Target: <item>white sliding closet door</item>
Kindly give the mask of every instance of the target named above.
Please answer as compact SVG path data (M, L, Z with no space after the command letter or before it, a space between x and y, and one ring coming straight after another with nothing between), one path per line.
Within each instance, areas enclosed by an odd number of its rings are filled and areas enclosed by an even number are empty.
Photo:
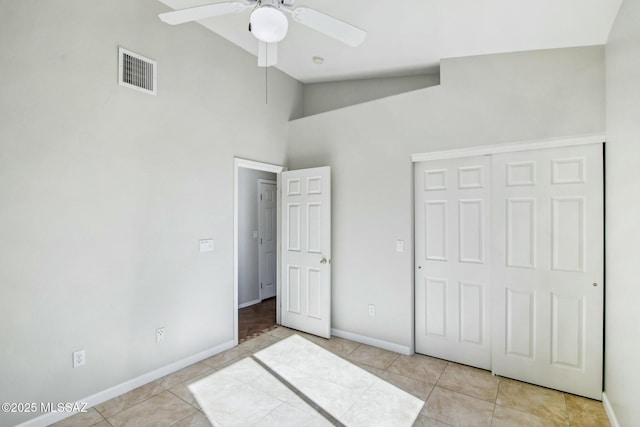
M493 370L496 374L596 399L602 399L603 315L603 180L602 145L591 145L493 155L493 229L494 248L492 270L493 302Z
M421 162L414 165L415 183L415 341L416 352L490 370L491 364L491 347L489 319L490 285L490 203L491 161L489 156Z

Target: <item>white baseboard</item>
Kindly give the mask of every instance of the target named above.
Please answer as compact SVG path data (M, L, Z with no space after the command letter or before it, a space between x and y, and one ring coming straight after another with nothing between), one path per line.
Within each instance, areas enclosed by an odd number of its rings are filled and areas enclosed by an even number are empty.
M332 328L331 331L331 335L334 336L369 345L391 351L399 353L406 355L410 355L411 351L409 347L385 341L374 338Z
M227 350L235 346L235 341L231 340L212 348L180 360L137 377L77 401L81 406L85 404L87 409L92 407L139 387L174 372ZM74 415L74 413L60 412L51 412L29 420L16 427L44 427Z
M605 392L603 392L602 398L602 402L610 422L612 427L621 427L621 426L617 419Z
M256 304L260 303L261 301L262 300L259 299L255 300L243 303L238 305L238 309L240 309Z

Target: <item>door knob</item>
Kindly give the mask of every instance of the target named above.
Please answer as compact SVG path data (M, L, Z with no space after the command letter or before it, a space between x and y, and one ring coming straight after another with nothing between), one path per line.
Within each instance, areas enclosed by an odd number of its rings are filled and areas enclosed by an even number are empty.
M328 261L324 256L320 261L321 264L327 264Z

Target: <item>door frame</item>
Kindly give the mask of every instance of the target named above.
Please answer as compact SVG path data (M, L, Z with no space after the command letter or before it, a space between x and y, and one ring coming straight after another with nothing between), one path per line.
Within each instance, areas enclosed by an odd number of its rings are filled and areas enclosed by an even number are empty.
M501 144L472 146L463 148L446 150L438 150L431 152L412 154L411 159L412 163L433 160L488 155L503 153L542 149L547 148L555 148L580 145L597 144L606 143L606 136L602 134L584 136L569 138L560 138L540 140L524 141Z
M234 242L233 246L234 262L233 324L233 336L234 344L238 346L238 272L239 258L238 253L239 231L239 223L238 219L239 211L238 207L239 195L239 189L238 185L239 179L239 169L242 168L268 172L275 173L277 177L276 185L277 197L277 204L280 205L281 194L280 190L281 186L281 172L288 170L284 166L234 157ZM276 248L277 265L276 276L277 288L276 295L276 299L279 304L280 287L280 240L278 238ZM276 322L280 324L280 306L276 303ZM280 229L280 219L281 210L277 209L277 233Z
M261 184L271 184L276 186L276 192L278 195L278 186L277 181L260 178L257 181L258 192L257 190L258 222L258 237L260 237L260 228L262 212L261 207L261 195L260 188ZM279 247L278 243L281 237L277 234L280 228L278 225L279 218L278 213L280 211L279 206L279 195L276 201L276 227L274 231L276 236L276 253ZM260 267L264 261L264 256L262 251L262 247L259 243L258 252L258 263L259 267L258 272L258 278L260 283L262 283L262 271ZM262 299L262 289L261 286L258 290L260 302ZM279 258L277 252L276 257L276 273ZM278 295L276 292L276 299Z

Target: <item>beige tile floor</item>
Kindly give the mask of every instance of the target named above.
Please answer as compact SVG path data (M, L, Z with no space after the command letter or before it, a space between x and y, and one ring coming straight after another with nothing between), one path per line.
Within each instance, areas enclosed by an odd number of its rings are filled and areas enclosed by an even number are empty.
M442 427L451 426L536 427L559 426L582 427L610 427L608 419L600 402L504 378L494 377L489 372L421 355L406 356L336 337L326 340L280 327L251 339L230 350L195 364L92 408L88 412L76 415L53 425L86 427L152 426L203 427L210 425L188 388L190 384L213 373L295 333L300 335L425 401L424 407L413 426L418 427Z

